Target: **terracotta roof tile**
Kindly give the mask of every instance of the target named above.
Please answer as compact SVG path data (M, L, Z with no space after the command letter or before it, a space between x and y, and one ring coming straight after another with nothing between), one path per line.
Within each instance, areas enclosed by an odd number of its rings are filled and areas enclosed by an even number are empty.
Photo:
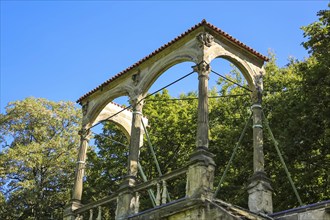
M99 89L107 85L116 79L139 65L155 55L171 45L190 33L194 30L201 26L205 25L218 33L234 43L249 51L253 54L267 62L269 59L265 56L239 41L227 33L223 31L215 26L209 23L204 19L202 21L189 29L171 41L165 44L147 56L137 62L131 66L120 72L103 83L94 89L84 95L77 100L77 103L81 103L81 101L98 90Z

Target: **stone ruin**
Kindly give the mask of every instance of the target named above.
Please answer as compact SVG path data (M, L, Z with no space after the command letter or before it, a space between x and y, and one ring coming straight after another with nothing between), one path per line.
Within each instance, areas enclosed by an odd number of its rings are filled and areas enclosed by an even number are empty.
M93 209L98 208L99 213L96 219L101 219L101 207L115 200L116 204L115 219L130 219L134 220L143 219L178 219L183 220L194 219L203 220L222 219L226 220L241 219L274 219L289 220L330 219L329 201L302 207L273 214L272 193L272 188L264 170L263 134L262 119L262 92L263 88L262 77L265 73L263 66L268 58L211 24L204 20L149 55L108 80L93 90L82 96L77 102L82 105L83 113L83 125L80 132L81 142L77 163L74 186L71 200L65 210L64 215L65 220L83 219L83 212L90 213L88 219L93 219ZM208 103L208 81L211 70L210 62L217 58L223 58L234 64L241 72L247 80L253 102L251 107L253 122L253 172L248 190L249 195L248 200L249 210L225 202L215 198L213 185L215 162L212 155L208 149L209 142ZM142 123L147 124L148 120L143 115L143 102L149 89L159 76L172 66L187 61L195 63L193 69L198 75L198 113L196 143L196 148L186 166L163 175L157 178L141 183L136 182L138 170L139 152L142 145L144 132ZM109 196L88 204L81 204L86 156L91 127L105 120L109 120L119 125L130 141L129 148L127 174L118 191ZM186 177L186 188L185 197L168 203L166 196L166 181L179 175ZM141 212L139 210L139 201L137 192L147 189L157 184L157 196L154 196L155 207ZM128 95L133 111L128 110L111 102L116 98Z

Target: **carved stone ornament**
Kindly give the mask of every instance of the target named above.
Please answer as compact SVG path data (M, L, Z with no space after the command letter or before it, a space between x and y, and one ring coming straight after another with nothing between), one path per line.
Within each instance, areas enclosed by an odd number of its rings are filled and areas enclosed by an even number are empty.
M262 98L263 82L263 75L261 71L260 74L255 76L254 78L254 82L256 87L256 93L257 91L256 95L255 100L256 98L257 103L262 103Z
M141 79L140 73L140 69L137 73L132 76L133 83L136 87L137 86Z
M200 42L203 47L203 45L205 46L210 47L214 41L214 37L210 34L206 32L204 32L202 33L197 36L197 40Z
M209 64L204 61L203 61L198 64L194 66L193 65L193 69L194 71L199 73L199 75L203 75L207 76L210 73L211 69Z

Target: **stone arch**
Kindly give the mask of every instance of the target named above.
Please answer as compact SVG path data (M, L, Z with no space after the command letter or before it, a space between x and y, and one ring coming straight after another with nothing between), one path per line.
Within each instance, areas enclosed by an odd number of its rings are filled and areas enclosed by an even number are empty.
M167 57L166 57L160 62L155 62L149 69L148 67L148 71L144 72L145 75L144 75L140 85L142 88L143 93L147 93L150 88L160 76L172 67L181 63L188 62L192 62L196 64L197 62L197 55L196 51L192 48L186 48L185 50L181 51L176 51L175 53L171 54Z
M118 88L118 89L106 92L104 96L101 96L96 99L91 100L87 105L87 110L83 118L83 124L88 128L92 127L94 125L100 121L102 121L98 118L102 117L101 114L104 115L104 113L108 110L104 110L109 106L113 105L117 105L111 102L116 98L121 97L127 95L125 91L120 88Z
M255 83L256 76L258 76L262 70L258 66L254 64L253 60L250 59L250 57L245 57L244 55L240 54L235 51L231 51L218 48L222 45L221 44L217 44L212 48L211 46L210 51L210 56L206 56L208 57L208 63L211 63L213 60L221 58L226 60L233 64L234 65L240 70L244 77L247 81L249 88L253 91L257 90L256 89L256 81Z
M242 74L248 83L249 88L253 91L254 89L255 91L254 79L252 78L254 74L253 75L250 73L254 71L249 67L247 63L243 63L237 60L232 58L232 57L224 55L221 55L212 60L213 61L217 59L223 59L229 62L239 69ZM211 67L212 69L212 66Z
M117 115L107 120L110 121L116 124L125 135L129 141L130 138L131 128L131 121L132 115L130 111L123 111ZM122 110L122 107L112 102L111 102L106 105L106 106L99 114L94 121L92 125L92 126L104 120L106 120L111 116Z
M92 126L104 120L107 120L112 122L117 125L120 130L124 133L128 141L130 141L132 121L132 112L129 110L125 110L121 112L120 111L124 108L115 103L111 102L106 105L106 106L100 113L96 118L93 123ZM142 117L143 122L147 127L148 123L148 119L146 117ZM109 119L107 118L119 112L120 112L120 113ZM141 134L144 135L144 132L141 128ZM141 146L143 140L141 138Z

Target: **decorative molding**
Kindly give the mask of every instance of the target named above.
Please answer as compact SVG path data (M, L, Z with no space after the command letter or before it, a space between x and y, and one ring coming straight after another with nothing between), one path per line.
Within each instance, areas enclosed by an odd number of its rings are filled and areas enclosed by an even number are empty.
M204 32L202 33L197 36L197 40L201 43L201 46L205 46L210 47L214 41L214 37L210 34L208 32Z

